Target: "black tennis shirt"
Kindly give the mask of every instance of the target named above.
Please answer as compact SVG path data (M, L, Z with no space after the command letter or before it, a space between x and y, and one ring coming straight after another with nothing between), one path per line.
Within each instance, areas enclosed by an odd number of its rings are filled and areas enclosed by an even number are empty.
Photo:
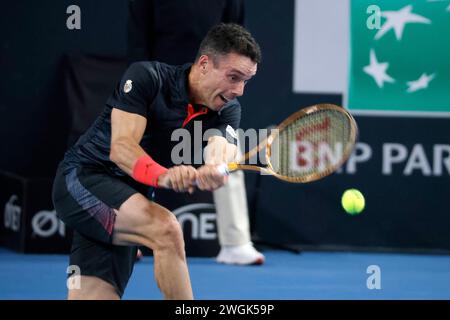
M196 145L194 141L194 121L201 121L202 134L209 129L217 127L225 138L228 125L235 130L239 127L241 112L241 106L236 99L228 102L218 113L209 109L204 113L200 113L188 122L188 75L192 64L177 66L168 65L163 63L146 61L134 63L127 69L113 93L108 99L104 110L85 134L80 137L76 144L67 151L63 160L66 170L80 165L98 168L116 176L123 176L127 174L109 159L111 143L111 113L113 108L144 116L147 120L146 128L140 146L156 161L166 167L174 166L171 157L173 147L179 145L182 139L171 141L173 131L183 127L190 132L191 142L191 150ZM206 106L198 105L192 105L195 112L205 110ZM191 160L193 161L193 154L198 151L193 150ZM197 123L197 132L198 134L199 123ZM205 146L204 142L201 147Z

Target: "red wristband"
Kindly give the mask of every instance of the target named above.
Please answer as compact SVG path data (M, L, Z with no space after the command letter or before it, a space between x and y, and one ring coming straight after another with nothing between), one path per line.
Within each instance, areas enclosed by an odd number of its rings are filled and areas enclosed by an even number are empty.
M133 178L137 181L150 186L157 187L158 185L158 177L168 171L168 169L160 165L156 162L148 155L143 155L137 160L134 166L133 171Z

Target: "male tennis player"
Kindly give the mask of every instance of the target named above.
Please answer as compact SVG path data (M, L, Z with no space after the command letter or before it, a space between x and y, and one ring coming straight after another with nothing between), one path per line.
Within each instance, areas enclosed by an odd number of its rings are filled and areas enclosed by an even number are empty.
M170 141L172 132L182 127L193 131L193 121L201 121L203 130L217 127L224 135L228 125L237 130L240 120L240 104L235 98L243 94L246 82L255 75L261 55L259 47L249 32L242 27L234 24L220 24L211 29L201 44L196 60L192 65L172 66L156 62L139 62L131 65L107 102L104 111L92 126L66 154L57 171L53 191L53 200L59 217L74 230L74 235L69 264L79 266L81 273L81 288L69 289L68 299L118 299L122 296L133 268L137 245L142 245L152 249L154 254L154 270L157 283L165 299L192 299L193 295L186 261L182 231L174 215L163 207L147 199L145 195L149 186L172 189L178 192L192 192L195 187L204 190L213 190L223 185L227 180L217 172L215 165L204 165L198 168L188 165L174 166L171 158L172 148L177 142ZM225 138L218 136L210 139L208 143L209 154L225 161L224 153L232 147Z

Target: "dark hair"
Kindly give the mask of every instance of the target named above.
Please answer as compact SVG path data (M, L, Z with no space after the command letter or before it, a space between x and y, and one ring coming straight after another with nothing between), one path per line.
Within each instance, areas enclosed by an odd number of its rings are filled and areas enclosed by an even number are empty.
M197 54L196 61L198 60L201 55L206 55L211 56L215 60L218 56L227 54L233 52L246 56L256 63L260 63L261 59L261 54L260 47L248 30L238 24L230 23L220 23L209 30L206 36L201 43Z

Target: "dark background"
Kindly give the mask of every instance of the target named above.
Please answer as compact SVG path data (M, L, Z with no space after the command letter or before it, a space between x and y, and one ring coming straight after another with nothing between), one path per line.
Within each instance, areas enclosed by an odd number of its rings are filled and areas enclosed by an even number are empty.
M341 173L311 184L293 185L267 177L257 178L255 174L246 174L249 201L252 211L253 231L263 238L274 242L296 244L302 247L377 250L450 250L450 213L446 204L450 190L449 173L444 169L441 177L425 176L416 170L409 177L402 174L404 163L394 167L393 175L385 176L381 173L382 144L388 142L402 143L410 150L416 144L422 144L432 165L434 144L450 144L450 119L366 117L356 117L360 131L360 141L370 145L373 152L372 158L359 166L356 174ZM1 78L0 83L0 169L27 177L51 177L67 146L71 120L64 92L63 79L65 55L80 53L125 57L127 6L126 0L68 1L64 0L17 0L2 6L0 24L2 34L0 57ZM299 108L320 102L341 103L341 95L314 95L296 94L292 92L294 1L246 0L246 25L261 45L264 56L256 77L247 86L245 96L240 99L243 106L242 128L263 128L277 123ZM340 206L340 196L347 188L358 188L365 194L367 205L365 211L356 217L345 214ZM66 8L74 4L81 8L81 30L68 30L66 26Z

